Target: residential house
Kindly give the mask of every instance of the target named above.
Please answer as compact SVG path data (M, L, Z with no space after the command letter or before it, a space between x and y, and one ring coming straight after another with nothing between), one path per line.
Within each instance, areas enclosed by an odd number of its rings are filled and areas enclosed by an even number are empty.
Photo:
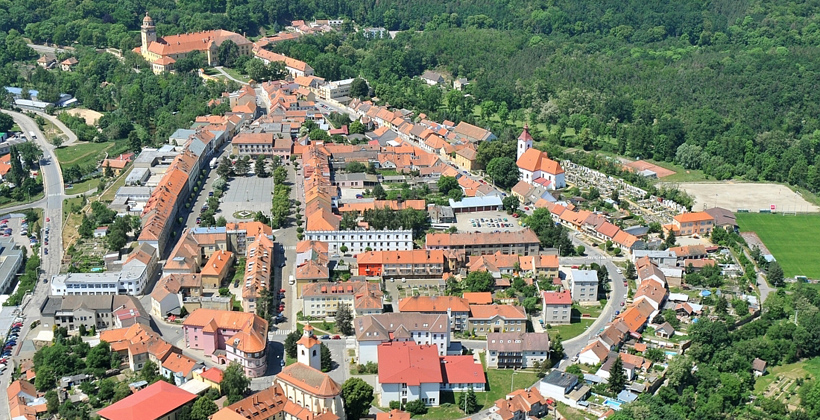
M597 271L593 270L587 270L571 269L570 276L570 282L573 301L580 302L597 302L598 298L598 280Z
M540 418L546 416L549 411L548 401L543 397L537 388L532 387L516 390L505 396L505 399L496 401L495 407L499 410L496 412L502 420L515 420L529 418ZM504 412L510 413L504 416Z
M675 330L669 322L665 322L655 329L655 335L662 338L670 338L675 335Z
M221 383L223 379L223 372L221 369L214 367L204 368L194 370L193 375L193 379L204 383L208 385L212 388L218 390L216 391L221 391Z
M408 412L402 411L398 409L393 409L388 412L380 412L376 414L376 420L410 420L412 415Z
M492 274L496 279L506 275L512 275L517 272L516 268L519 264L519 257L514 254L505 254L500 251L496 251L496 253L489 255L475 255L469 257L468 271L486 271Z
M596 365L605 361L609 354L610 350L605 344L598 340L595 340L582 349L578 356L579 363L590 365Z
M468 85L469 83L468 79L466 78L456 78L453 82L453 88L456 90L462 91L464 87Z
M457 140L464 140L471 143L478 143L484 141L491 141L498 138L490 131L462 121L453 128L452 132Z
M204 289L214 291L220 288L222 284L226 279L229 272L233 264L234 256L232 252L220 250L211 255L204 267L201 268L201 273L202 285Z
M493 303L493 298L491 292L463 292L462 297L471 305L489 305Z
M393 278L410 278L417 277L440 278L444 272L444 252L440 250L422 250L394 251L372 251L360 253L356 255L359 276L380 276L386 279Z
M473 148L469 147L463 147L455 150L455 156L454 160L456 165L463 170L470 172L479 169L477 163L477 150Z
M155 286L150 296L152 304L151 314L157 317L162 318L173 314L178 316L185 302L190 298L197 298L202 296L203 291L201 274L171 274L161 278Z
M554 278L559 276L559 259L558 255L543 255L519 256L519 262L520 274L523 275L538 277Z
M516 254L520 256L538 255L540 247L540 242L536 234L530 228L513 232L483 233L427 233L426 238L426 249L435 250L459 250L464 251L466 255L484 255L493 254L499 251L504 254Z
M391 401L398 401L403 404L416 400L422 400L426 405L437 406L441 403L440 391L443 380L442 370L436 347L405 342L394 342L378 345L378 360L389 360L391 363L380 363L377 382L380 392L380 406L388 406Z
M189 406L197 397L196 395L163 381L158 381L97 412L100 418L107 420L174 420L181 419L180 414L184 407Z
M420 345L428 345L435 346L439 356L448 355L451 346L450 337L450 321L448 315L434 314L408 313L385 313L358 317L353 322L357 344L358 364L378 363L378 346L383 343L393 342L412 341ZM460 347L456 349L460 355Z
M714 221L714 226L732 230L737 230L738 226L735 214L730 210L718 207L707 209L703 211L713 217Z
M468 330L479 336L485 336L490 333L513 332L526 332L527 315L522 306L502 305L494 304L492 305L470 305L470 316L468 319Z
M173 378L175 385L179 386L184 384L189 380L193 378L193 372L197 369L204 368L204 363L196 361L184 355L177 353L172 353L162 361L159 372L164 377L169 377Z
M571 392L578 384L578 376L554 369L538 383L540 394L547 398L551 398L555 400L564 400L565 395Z
M611 353L607 359L598 370L595 374L604 380L608 380L611 375L611 369L618 357L622 359L622 366L623 372L628 381L632 381L635 376L636 366L620 357L622 354Z
M486 356L488 368L514 369L531 368L536 362L540 364L549 358L550 342L548 334L542 333L511 332L487 334Z
M379 314L383 312L383 294L378 283L363 281L350 281L346 282L323 282L304 284L301 296L303 303L302 313L306 316L321 318L334 317L340 306L347 306L353 313L354 317L366 315Z
M141 324L135 324L130 327L104 331L100 332L100 340L108 342L112 350L127 360L128 367L133 371L139 371L149 360L161 367L162 362L172 354L180 354L181 350L163 340L158 334Z
M59 327L63 327L71 331L78 330L82 324L87 330L95 329L100 330L111 328L123 328L122 324L118 325L118 310L132 315L123 327L128 327L136 323L140 323L144 325L150 325L150 319L147 312L136 297L124 295L65 295L63 296L47 296L40 307L41 318L42 322Z
M755 358L752 363L752 369L755 377L757 377L765 375L767 367L767 362L759 358Z
M438 73L428 70L426 70L420 77L424 82L431 86L440 85L444 85L445 81L442 75Z
M198 309L189 315L183 324L183 330L185 342L187 348L202 350L216 362L220 364L227 364L234 361L243 366L246 375L253 378L264 375L267 367L267 354L266 350L268 322L255 314L205 309Z
M542 292L542 307L543 321L545 325L550 325L571 324L571 313L572 297L570 291L565 291L560 292L554 291L546 291Z
M440 385L440 389L445 391L460 392L465 392L471 389L475 392L485 392L486 380L483 365L472 355L452 355L448 356L439 357L440 365L442 372L442 381Z
M242 287L242 303L243 311L248 312L255 313L257 309L257 304L262 295L263 291L271 288L271 278L273 273L274 257L274 242L265 235L259 235L255 240L246 246L246 265L243 272L244 277Z
M466 299L453 296L439 296L435 297L425 296L414 296L401 299L398 307L400 313L416 313L446 315L450 316L451 324L450 328L454 331L462 331L468 328L468 320L471 308Z
M301 297L305 286L309 285L310 283L325 282L329 279L330 275L328 267L317 261L309 260L297 266L295 272L295 278L297 286L297 297Z

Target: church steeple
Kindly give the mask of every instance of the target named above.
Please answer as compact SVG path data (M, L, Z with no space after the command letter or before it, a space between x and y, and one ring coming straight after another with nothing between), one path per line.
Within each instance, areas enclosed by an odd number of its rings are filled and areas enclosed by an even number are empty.
M525 124L522 132L518 138L517 155L518 160L528 149L532 148L533 139L529 132L527 123Z
M314 328L308 323L304 328L302 338L297 343L297 361L321 371L321 342L314 336Z

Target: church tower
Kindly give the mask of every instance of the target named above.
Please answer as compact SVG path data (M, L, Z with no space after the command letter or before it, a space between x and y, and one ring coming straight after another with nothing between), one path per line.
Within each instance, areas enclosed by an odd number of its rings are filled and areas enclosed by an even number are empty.
M533 139L528 130L528 125L525 124L523 131L518 138L517 155L517 160L521 158L521 157L528 149L532 148Z
M141 28L141 39L142 43L141 48L141 52L144 57L147 54L148 48L151 42L156 42L156 30L153 21L150 16L146 13Z
M321 342L314 336L314 328L309 324L304 327L303 335L297 343L297 360L298 362L318 370L321 370Z

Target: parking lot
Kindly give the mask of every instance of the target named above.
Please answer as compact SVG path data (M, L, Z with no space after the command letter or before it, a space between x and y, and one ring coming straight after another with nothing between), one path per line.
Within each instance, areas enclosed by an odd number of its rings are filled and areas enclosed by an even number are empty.
M253 213L260 211L266 214L270 214L271 208L271 196L273 189L273 177L261 178L255 176L237 177L233 178L230 182L220 205L220 214L225 217L227 221L232 222L236 221L247 220L247 218L238 218L234 217L234 213L245 210Z
M456 214L457 222L457 227L459 232L493 232L497 231L506 232L518 231L524 228L518 224L519 220L504 212L494 211L486 211L484 212L462 213Z

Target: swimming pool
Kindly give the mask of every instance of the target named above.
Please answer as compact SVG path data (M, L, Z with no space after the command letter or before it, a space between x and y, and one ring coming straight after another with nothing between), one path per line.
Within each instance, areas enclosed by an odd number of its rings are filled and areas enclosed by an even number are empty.
M621 408L622 403L621 402L609 399L604 400L604 405L616 410L620 410Z
M672 351L665 351L666 356L670 358L676 357L678 354L676 352Z

